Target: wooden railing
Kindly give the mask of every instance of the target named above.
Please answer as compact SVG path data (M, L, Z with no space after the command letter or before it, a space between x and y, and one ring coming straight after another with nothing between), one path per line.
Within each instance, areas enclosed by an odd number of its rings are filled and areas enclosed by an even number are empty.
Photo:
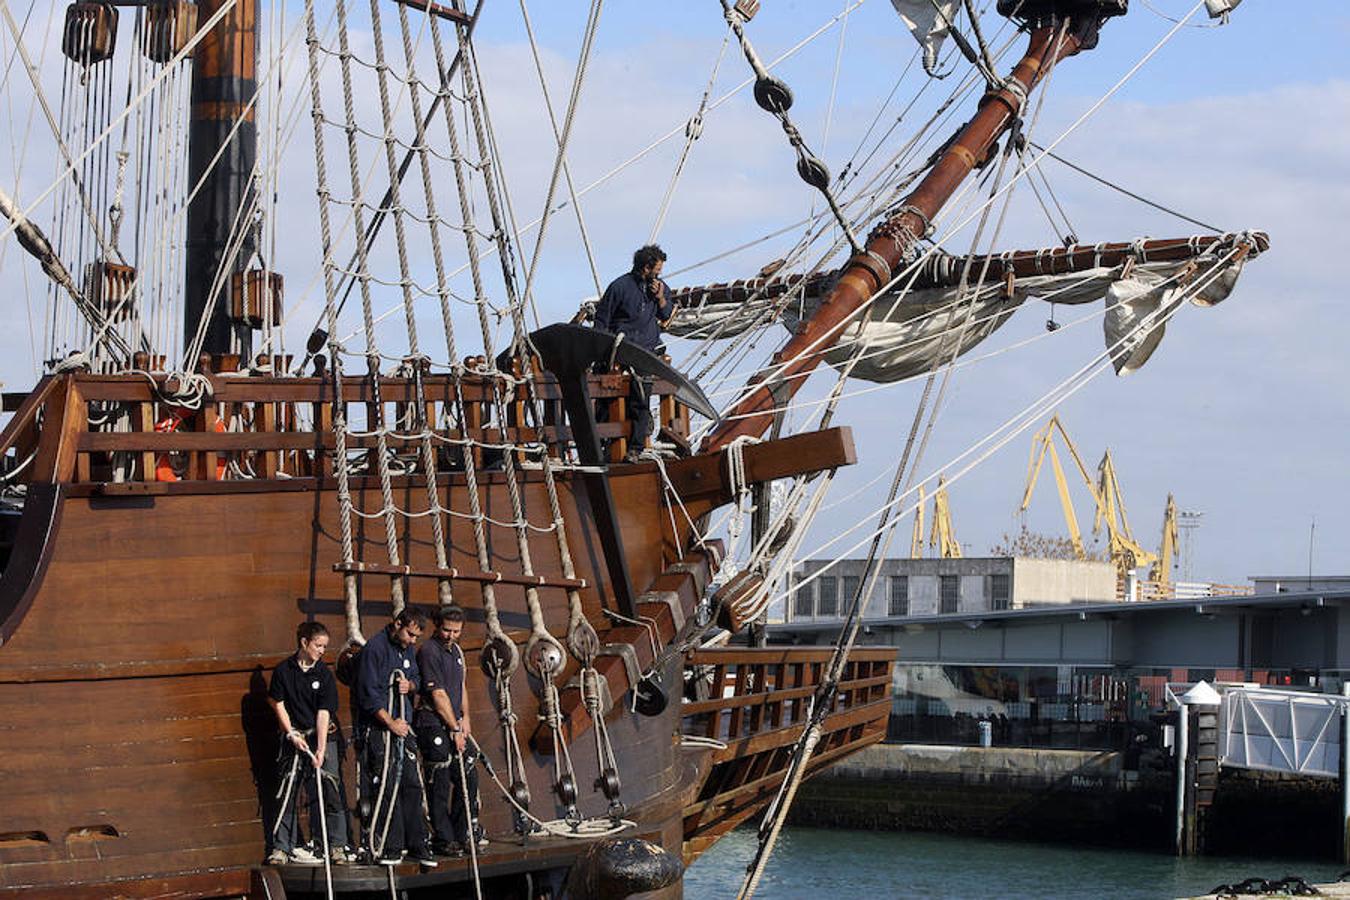
M174 404L161 375L154 381L143 376L83 374L45 377L30 394L4 394L4 409L12 412L0 433L0 473L27 464L20 481L110 482L116 465L120 480L129 482L214 481L236 478L314 477L331 473L335 395L331 379L212 375L210 398L197 410ZM536 391L544 411L542 424L526 413L530 400L523 385L511 390L499 411L491 382L477 377L380 378L377 395L369 378L344 379L341 397L352 432L370 431L376 421L407 435L421 430L415 423L423 420L436 434L435 445L450 470L465 439L475 442L471 450L480 466L493 451L480 445L546 443L554 454L563 456L571 439L558 386L546 372L536 379ZM610 402L597 430L601 438L612 440L611 453L622 459L631 429L624 407L628 375L611 374L591 377L591 396ZM689 433L689 410L674 397L675 386L658 380L652 390L661 399L657 424L683 440ZM410 469L420 464L415 438L387 435L386 442ZM347 446L354 451L374 448L376 437L351 435Z
M685 666L696 697L685 702L682 733L714 748L708 751L710 766L697 798L685 807L685 861L690 862L719 837L761 809L778 788L790 761L792 750L807 721L812 696L819 687L831 652L828 647L751 649L735 648L696 651ZM830 702L820 738L807 769L808 775L855 751L884 738L891 702L891 671L896 658L894 647L855 648L846 664L837 692Z
M758 649L729 648L696 651L690 663L697 691L706 691L707 697L684 704L685 733L731 742L796 725L799 732L830 656L829 648ZM891 648L855 648L847 663L829 712L837 713L890 697L890 669L896 655Z

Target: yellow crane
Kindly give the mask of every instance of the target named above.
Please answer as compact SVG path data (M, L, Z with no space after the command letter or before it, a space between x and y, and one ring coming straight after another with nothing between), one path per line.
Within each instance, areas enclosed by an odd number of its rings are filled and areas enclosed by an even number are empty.
M923 557L924 514L925 493L923 487L919 484L918 491L918 502L914 512L914 521L911 542L911 559L919 559Z
M945 485L945 479L940 476L937 490L934 495L933 523L928 546L938 549L938 557L945 559L962 557L960 545L955 536L951 520L948 496Z
M1076 558L1085 561L1088 557L1081 535L1068 486L1054 441L1054 435L1058 433L1094 498L1094 502L1099 504L1093 482L1083 461L1057 413L1034 435L1024 493L1019 509L1020 513L1025 514L1029 507L1045 457L1049 456L1068 533Z
M1157 555L1145 549L1135 540L1129 524L1123 496L1109 449L1107 448L1099 465L1098 504L1094 520L1094 534L1099 533L1103 521L1107 528L1110 556L1122 574L1135 568L1154 564L1157 560Z
M933 516L932 529L928 539L929 547L938 549L938 558L962 558L960 543L956 540L951 520L950 507L944 478L940 477L937 491L933 496ZM927 499L921 485L918 489L919 501L915 509L911 543L911 559L923 559L925 521L924 505Z
M1131 531L1118 479L1109 449L1105 452L1094 479L1059 417L1056 413L1034 436L1023 497L1019 510L1023 514L1028 510L1045 458L1049 458L1069 536L1076 558L1086 560L1088 556L1077 520L1064 471L1053 437L1058 434L1092 498L1094 506L1094 534L1098 534L1104 524L1107 531L1110 558L1116 565L1122 577L1136 567L1153 563L1157 557L1138 544Z
M1173 495L1169 493L1163 518L1162 535L1158 557L1151 568L1149 577L1151 581L1162 583L1171 583L1171 570L1179 542L1177 510Z

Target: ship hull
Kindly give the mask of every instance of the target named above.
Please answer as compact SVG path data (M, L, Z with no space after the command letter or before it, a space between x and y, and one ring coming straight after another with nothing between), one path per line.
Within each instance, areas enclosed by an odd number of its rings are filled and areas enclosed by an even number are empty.
M0 590L0 736L0 792L5 798L0 857L0 897L214 897L262 891L257 869L275 807L277 732L265 696L267 673L292 650L296 622L312 618L343 634L342 580L331 564L339 555L336 491L311 479L296 479L275 490L251 482L168 485L33 484ZM763 804L777 767L756 766L754 787L710 816L719 791L707 789L711 775L738 764L737 736L726 751L680 748L683 708L678 696L656 717L641 716L623 705L625 681L609 673L618 704L607 718L634 833L687 859ZM633 583L677 596L680 617L691 615L711 561L666 563L685 536L662 533L660 476L650 465L611 480ZM485 777L482 821L495 842L483 859L482 878L497 879L504 897L523 876L558 884L592 841L555 839L518 844L506 800ZM476 668L483 633L480 591L456 585L456 598L468 611L469 698L478 735L490 757L501 759L502 737L489 682ZM521 671L512 683L535 815L550 821L563 815L551 792L552 758L530 747L537 707L535 689ZM667 685L679 685L685 660L676 655L657 661L677 632L676 612L654 616L659 633L649 642L646 628L609 629L601 640L630 642L644 669L656 665ZM585 816L604 816L608 801L589 787L594 777L595 731L574 704L568 727ZM574 548L587 613L600 626L610 601L600 546ZM389 615L388 577L362 577L361 625L368 636L383 626ZM398 537L405 565L435 565L426 520L414 518ZM528 625L522 588L498 590L503 625L522 642ZM470 878L467 860L430 874L399 873L410 890ZM587 499L559 481L568 533L581 534ZM550 631L565 634L568 614L563 590L540 592ZM540 571L557 571L556 542L548 534L531 536ZM451 565L474 566L468 533L451 527ZM501 567L513 566L511 530L495 525L491 539ZM385 551L382 528L357 536L358 550L368 560ZM408 579L411 603L435 603L436 580ZM361 888L373 870L339 870L338 887ZM487 506L501 514L504 490L488 476ZM542 481L527 477L526 503L544 504ZM444 479L452 508L464 508L463 485ZM376 487L361 483L355 500L378 504ZM292 890L316 874L287 872ZM345 767L350 798L355 784L349 752ZM696 808L696 844L686 811ZM728 722L707 727L730 738ZM417 486L398 486L409 502Z

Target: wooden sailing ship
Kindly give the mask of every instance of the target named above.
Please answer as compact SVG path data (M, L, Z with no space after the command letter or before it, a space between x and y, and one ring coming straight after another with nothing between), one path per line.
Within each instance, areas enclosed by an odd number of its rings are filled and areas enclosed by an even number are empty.
M434 371L414 349L390 372L369 344L363 373L348 371L334 328L316 331L303 362L253 345L280 318L282 279L264 267L241 214L254 199L257 6L253 0L72 4L66 18L65 56L87 70L113 55L119 8L134 7L146 57L193 68L183 345L193 365L175 368L146 335L135 312L137 269L106 255L73 269L15 203L4 213L84 320L93 362L56 366L29 391L5 394L0 459L22 498L0 514L0 897L275 897L324 893L323 870L258 866L274 795L275 725L265 699L266 672L291 651L295 621L313 618L359 642L408 603L429 607L452 599L468 609L469 702L495 775L483 782L483 823L495 843L478 857L425 872L357 866L334 871L332 889L498 897L679 896L679 869L770 802L795 759L810 772L884 737L894 653L870 647L844 657L817 649L703 645L714 627L738 635L761 610L763 572L716 585L724 545L703 533L712 512L777 479L803 479L856 461L850 430L837 426L746 444L766 431L851 316L898 274L946 200L1010 126L1043 71L1095 40L1096 29L1125 3L1023 2L1014 15L1031 36L1025 56L934 161L925 177L827 285L825 299L738 405L698 441L690 422L715 413L697 388L656 359L569 325L527 332L519 287L510 305L516 331L508 352L450 359L450 371ZM402 229L399 184L418 154L379 139L391 167L383 201L350 203L376 221L356 221L358 266L343 269L323 221L328 303L335 319L343 288L370 290L366 239L385 217ZM458 65L472 96L470 39L479 13L455 3L398 0L374 4L437 35L439 104ZM626 465L628 373L651 377L670 456ZM659 864L634 875L612 838L642 840ZM1118 266L1127 251L1113 246L1110 258L1056 254L1056 267ZM738 3L727 11L740 36L757 3ZM808 763L795 749L804 729L819 728ZM310 62L324 52L307 4ZM1232 253L1266 249L1261 240L1227 238ZM1214 249L1190 243L1176 258L1190 260ZM321 149L324 125L316 80L314 114ZM550 827L532 829L521 808Z

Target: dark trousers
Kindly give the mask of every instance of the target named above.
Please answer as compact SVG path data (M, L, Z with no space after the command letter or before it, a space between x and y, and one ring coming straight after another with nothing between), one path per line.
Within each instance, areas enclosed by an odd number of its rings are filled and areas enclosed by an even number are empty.
M394 855L403 850L417 851L427 844L426 823L423 806L423 795L414 743L411 738L401 739L389 734L390 758L387 770L384 765L387 732L373 727L365 737L362 773L362 797L370 799L370 809L375 813L372 820L364 823L366 831L365 846L373 849L379 846L380 834L384 833L383 851L384 855Z
M647 439L653 431L653 420L650 401L651 382L632 373L629 380L628 415L633 424L629 448L630 453L641 452L645 447Z
M467 747L463 759L464 775L462 779L460 761L452 736L443 724L432 725L424 722L418 726L418 741L426 772L427 796L433 836L438 844L457 843L466 847L471 837L470 822L476 823L478 816L478 780L472 753ZM464 799L465 786L468 792L470 808L466 811Z
M299 798L303 793L308 799L309 819L311 835L317 845L324 836L319 824L319 799L316 789L315 771L309 759L298 752L288 739L283 739L278 765L278 775L283 791L282 804L271 847L289 854L299 841L299 824L298 820ZM348 838L348 830L341 786L339 748L336 741L329 740L321 770L323 781L323 807L327 828L329 848L346 846ZM315 738L309 737L308 742L312 751L316 748Z

